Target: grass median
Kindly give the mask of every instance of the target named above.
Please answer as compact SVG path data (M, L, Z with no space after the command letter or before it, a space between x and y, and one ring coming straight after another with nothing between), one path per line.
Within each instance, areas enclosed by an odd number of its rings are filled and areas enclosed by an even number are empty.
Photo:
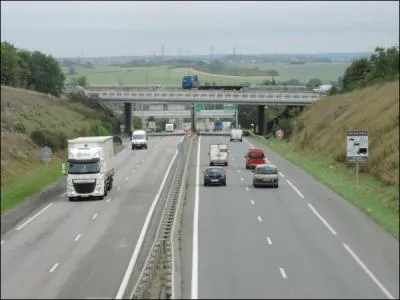
M384 184L375 177L369 174L359 173L359 188L356 187L355 164L347 165L337 162L327 155L312 153L301 153L293 151L291 144L274 138L265 139L261 137L252 135L251 138L262 142L267 145L270 149L289 161L303 169L319 181L339 195L346 199L366 214L372 219L392 234L398 239L399 237L399 215L397 206L399 195L399 188L395 186L389 186Z

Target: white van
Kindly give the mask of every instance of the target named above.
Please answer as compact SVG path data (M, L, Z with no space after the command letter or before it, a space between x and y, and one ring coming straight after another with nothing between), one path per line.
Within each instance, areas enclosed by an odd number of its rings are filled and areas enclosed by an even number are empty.
M147 134L145 130L137 130L133 131L131 140L132 146L132 150L139 148L142 148L147 149L147 143L148 139Z
M241 142L242 142L243 132L241 129L232 129L230 135L230 141L239 140Z

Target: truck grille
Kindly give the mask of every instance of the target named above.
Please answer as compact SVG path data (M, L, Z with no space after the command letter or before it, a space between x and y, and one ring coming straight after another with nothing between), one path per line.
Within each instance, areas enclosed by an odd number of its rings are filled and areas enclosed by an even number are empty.
M92 182L94 183L73 183L74 188L77 193L82 194L88 194L93 192L95 188L96 184L96 182Z

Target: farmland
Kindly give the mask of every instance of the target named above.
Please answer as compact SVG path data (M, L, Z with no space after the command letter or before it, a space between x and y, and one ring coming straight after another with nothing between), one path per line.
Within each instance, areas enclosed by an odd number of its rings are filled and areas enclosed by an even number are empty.
M196 74L201 76L201 82L214 82L218 84L238 84L246 82L253 84L260 84L264 81L272 78L267 76L237 76L214 74L198 71L192 68L173 68L165 66L139 67L121 67L115 66L95 65L94 68L75 67L76 75L66 75L70 78L84 75L88 80L89 84L174 84L179 85L183 76L189 74ZM311 78L318 78L325 82L336 81L338 77L342 75L348 63L312 63L300 65L294 65L283 63L264 63L256 64L248 63L244 64L236 63L228 63L227 66L246 68L250 69L256 67L262 70L276 69L279 75L275 79L278 83L292 79L298 79L302 84L306 84ZM64 68L65 73L68 74L68 68Z

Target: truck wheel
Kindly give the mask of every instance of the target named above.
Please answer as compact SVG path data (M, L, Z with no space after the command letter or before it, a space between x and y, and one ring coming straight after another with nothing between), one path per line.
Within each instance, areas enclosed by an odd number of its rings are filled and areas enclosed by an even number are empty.
M76 199L73 197L68 197L69 201L74 201Z
M240 143L241 142L244 140L240 139Z
M228 163L226 162L225 161L224 166L228 166Z
M108 191L112 191L111 190L113 186L113 181L112 179L109 183L108 187Z
M133 151L135 148L134 146L131 147Z
M104 196L103 197L107 196L108 192L108 188L106 184L105 186L104 191Z
M148 148L146 144L144 147L146 150Z

